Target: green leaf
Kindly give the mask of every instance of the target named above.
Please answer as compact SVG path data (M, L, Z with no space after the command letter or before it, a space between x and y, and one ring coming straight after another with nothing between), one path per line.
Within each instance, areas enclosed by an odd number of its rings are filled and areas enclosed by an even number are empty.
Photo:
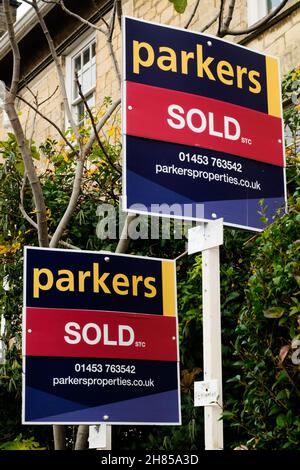
M264 315L264 317L273 319L277 319L282 317L284 313L284 309L281 307L271 307L263 311Z
M173 3L174 7L177 12L181 14L184 13L185 10L187 6L187 0L170 0L171 3Z
M279 428L281 428L285 427L286 423L286 416L282 414L280 415L278 415L276 419L276 423Z
M36 147L34 146L32 146L31 149L31 153L32 157L36 160L40 160L40 155Z
M282 408L277 405L276 405L272 406L272 407L269 413L269 416L272 416L279 413L282 409Z
M228 410L224 410L226 411L223 411L222 416L223 419L230 419L234 418L235 414L232 412Z
M17 162L15 166L17 171L23 176L24 175L24 171L25 169L23 160L22 160L18 162Z
M283 381L287 379L287 375L285 371L284 370L280 372L276 381L272 386L272 390L274 390L275 387Z

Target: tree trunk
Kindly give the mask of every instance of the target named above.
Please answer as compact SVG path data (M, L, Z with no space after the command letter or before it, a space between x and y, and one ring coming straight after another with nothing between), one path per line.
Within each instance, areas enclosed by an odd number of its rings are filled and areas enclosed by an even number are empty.
M53 425L54 448L56 450L66 450L66 435L65 426L61 425Z
M75 449L76 450L83 450L87 448L88 438L89 430L89 426L85 425L80 425L79 424L76 438Z

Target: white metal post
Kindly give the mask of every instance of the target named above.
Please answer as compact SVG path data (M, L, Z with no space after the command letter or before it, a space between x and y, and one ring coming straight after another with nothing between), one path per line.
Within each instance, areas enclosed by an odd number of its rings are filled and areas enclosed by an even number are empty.
M94 448L97 450L111 450L111 447L112 425L102 424L101 425L97 425L89 426L89 449Z
M220 269L219 246L211 248L202 251L202 282L203 304L203 353L204 375L204 381L217 380L218 384L218 391L217 404L205 406L204 409L205 431L205 450L223 450L223 421L221 418L223 405L222 394L222 367L221 334L220 284Z
M195 406L204 406L205 450L223 450L223 431L222 410L223 406L222 395L222 358L220 292L220 269L219 246L223 244L223 219L219 219L203 223L188 230L188 253L191 254L202 251L202 257L203 331L203 368L204 374L203 381L194 382L194 402Z

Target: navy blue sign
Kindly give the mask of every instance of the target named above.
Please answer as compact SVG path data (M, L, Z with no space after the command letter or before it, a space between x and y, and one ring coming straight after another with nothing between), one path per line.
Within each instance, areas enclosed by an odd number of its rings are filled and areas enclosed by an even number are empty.
M125 22L126 34L126 63L125 80L180 91L187 91L193 94L204 96L235 104L242 104L249 108L268 113L268 106L266 90L266 69L265 56L228 42L196 33L126 18Z
M122 360L120 365L120 360L102 359L39 357L27 357L27 367L30 372L27 377L26 384L26 422L37 423L78 423L117 422L128 423L141 422L152 423L177 423L179 419L179 408L173 404L178 403L177 362Z
M167 204L172 211L171 216L186 219L210 219L221 214L229 225L260 229L265 228L265 223L261 221L260 213L263 205L270 223L275 212L284 213L285 209L285 201L281 191L284 186L284 176L282 167L276 166L205 149L151 140L127 136L127 204L146 212L150 212L159 215L166 215ZM210 196L210 202L206 201L208 192Z
M175 261L107 253L103 254L97 252L25 247L24 260L25 284L23 334L23 348L25 355L23 366L23 424L45 423L50 424L95 424L104 422L112 424L180 424L179 364L175 275L176 270Z
M125 56L123 64L125 121L123 125L124 143L124 171L123 202L125 211L188 220L207 221L223 217L224 225L260 231L278 215L286 213L285 168L282 127L282 119L279 65L276 58L256 52L219 38L127 17L123 21Z

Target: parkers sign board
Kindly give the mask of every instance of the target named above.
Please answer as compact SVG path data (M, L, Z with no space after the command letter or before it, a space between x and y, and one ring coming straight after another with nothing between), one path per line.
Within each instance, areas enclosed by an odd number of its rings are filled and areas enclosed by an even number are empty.
M223 217L226 225L261 230L260 201L263 200L270 223L277 211L285 212L285 182L279 72L277 59L250 50L217 38L129 18L124 18L124 120L125 176L124 193L125 209L132 212L168 215L163 209L173 204L175 216L186 219L207 220ZM144 208L139 211L138 204Z
M66 424L107 422L111 423L180 424L178 345L175 276L175 265L173 261L112 254L101 254L93 252L45 249L27 247L25 251L24 334L24 342L23 423L62 423Z

